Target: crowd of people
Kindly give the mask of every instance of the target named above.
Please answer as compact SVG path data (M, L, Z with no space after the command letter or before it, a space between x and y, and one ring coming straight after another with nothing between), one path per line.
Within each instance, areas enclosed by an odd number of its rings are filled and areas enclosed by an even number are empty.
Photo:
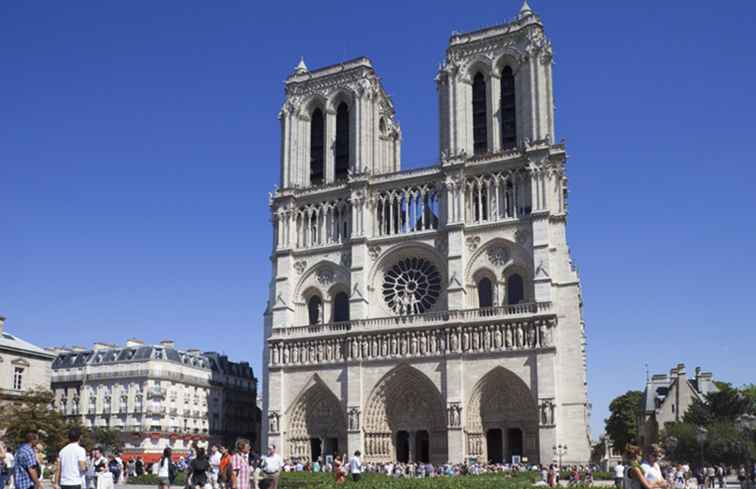
M510 477L524 472L534 472L537 486L558 487L563 477L569 486L591 485L596 466L586 465L565 467L536 465L470 462L453 464L409 463L364 463L359 450L349 457L345 454L312 460L300 459L285 460L278 454L275 446L269 446L266 455L257 456L248 440L241 439L232 447L194 445L187 456L174 456L170 448L165 448L161 457L150 465L138 456L125 460L117 453L104 453L100 447L94 447L88 452L80 444L81 432L73 428L68 435L69 442L52 463L47 463L36 433L28 433L24 442L13 452L0 442L0 489L43 489L42 480L51 479L53 489L112 489L117 484L125 483L129 478L151 474L157 478L160 489L169 489L176 484L179 473L185 475L181 483L185 489L277 489L280 473L288 472L328 473L340 484L348 480L359 481L364 473L380 474L394 478L452 477L495 473ZM690 465L665 463L663 449L653 444L644 454L638 446L628 445L625 449L624 461L612 467L617 489L725 489L728 475L736 475L743 489L752 489L756 482L756 466L726 467L722 465L712 465L691 469Z
M660 446L653 445L643 453L640 448L634 445L628 444L625 448L624 462L613 466L615 485L618 489L689 489L693 488L722 489L727 488L727 477L735 471L741 489L753 488L756 483L756 464L750 467L742 466L735 468L729 468L723 465L714 465L702 466L692 470L689 464L676 464L663 462L664 452Z

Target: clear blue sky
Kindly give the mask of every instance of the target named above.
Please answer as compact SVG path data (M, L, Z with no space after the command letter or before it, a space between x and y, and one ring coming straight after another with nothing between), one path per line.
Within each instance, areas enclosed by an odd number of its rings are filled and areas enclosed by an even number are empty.
M105 2L3 1L0 10L0 313L8 317L7 329L40 345L86 344L137 337L153 342L172 337L183 347L203 347L251 361L260 375L263 312L270 273L270 230L266 195L277 181L279 125L275 117L282 103L283 81L302 54L311 68L362 55L370 56L393 97L403 131L403 168L429 164L437 160L437 99L433 78L452 30L471 30L515 16L520 0L466 2L245 2L162 1ZM663 1L628 2L532 0L554 43L558 136L569 140L569 241L583 279L594 434L602 429L609 399L644 382L644 362L654 371L666 371L679 361L713 370L717 377L740 384L756 380L753 361L756 323L753 318L756 230L754 116L756 112L755 1Z

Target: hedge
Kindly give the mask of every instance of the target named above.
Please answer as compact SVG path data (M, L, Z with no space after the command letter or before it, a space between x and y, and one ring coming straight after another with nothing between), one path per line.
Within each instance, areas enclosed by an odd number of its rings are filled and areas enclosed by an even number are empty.
M533 485L534 474L527 473L515 476L500 473L492 474L457 476L452 477L446 476L429 477L420 479L414 478L395 478L379 474L364 474L362 479L358 483L354 483L349 478L345 484L337 485L332 474L326 473L314 474L302 472L298 473L283 473L279 482L279 489L342 489L346 486L351 486L352 489L509 489L530 489Z

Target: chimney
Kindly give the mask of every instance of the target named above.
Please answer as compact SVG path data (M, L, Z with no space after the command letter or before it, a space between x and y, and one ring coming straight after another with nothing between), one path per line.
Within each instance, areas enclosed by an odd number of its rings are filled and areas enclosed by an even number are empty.
M685 366L683 363L679 363L677 366L677 375L682 378L686 378L686 375Z
M129 347L137 347L142 346L144 345L144 341L139 339L131 338L133 339L128 339L126 342L126 346Z
M175 341L173 340L162 340L161 342L160 340L160 345L164 348L176 349L175 348Z
M73 352L79 353L84 352L87 350L83 347L78 345L74 345L69 349Z
M107 343L101 342L95 342L92 348L96 351L111 349L115 346L112 345Z
M4 324L6 319L4 316L0 316L0 333L1 335L4 331Z
M201 353L199 349L189 349L185 351L187 354L195 356L199 356L200 354Z

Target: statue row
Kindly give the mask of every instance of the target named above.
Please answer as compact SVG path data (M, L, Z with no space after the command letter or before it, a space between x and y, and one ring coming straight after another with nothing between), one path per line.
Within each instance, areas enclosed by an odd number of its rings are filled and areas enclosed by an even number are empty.
M269 343L269 361L272 366L285 365L316 364L349 360L364 360L399 357L432 355L448 353L506 351L545 348L553 345L553 329L556 324L556 319L540 320L502 324L466 326L419 331L405 331L348 337L307 340L291 342L273 341Z
M380 433L376 434L372 434L366 435L365 442L366 454L370 456L390 456L392 448L392 437L390 433Z

